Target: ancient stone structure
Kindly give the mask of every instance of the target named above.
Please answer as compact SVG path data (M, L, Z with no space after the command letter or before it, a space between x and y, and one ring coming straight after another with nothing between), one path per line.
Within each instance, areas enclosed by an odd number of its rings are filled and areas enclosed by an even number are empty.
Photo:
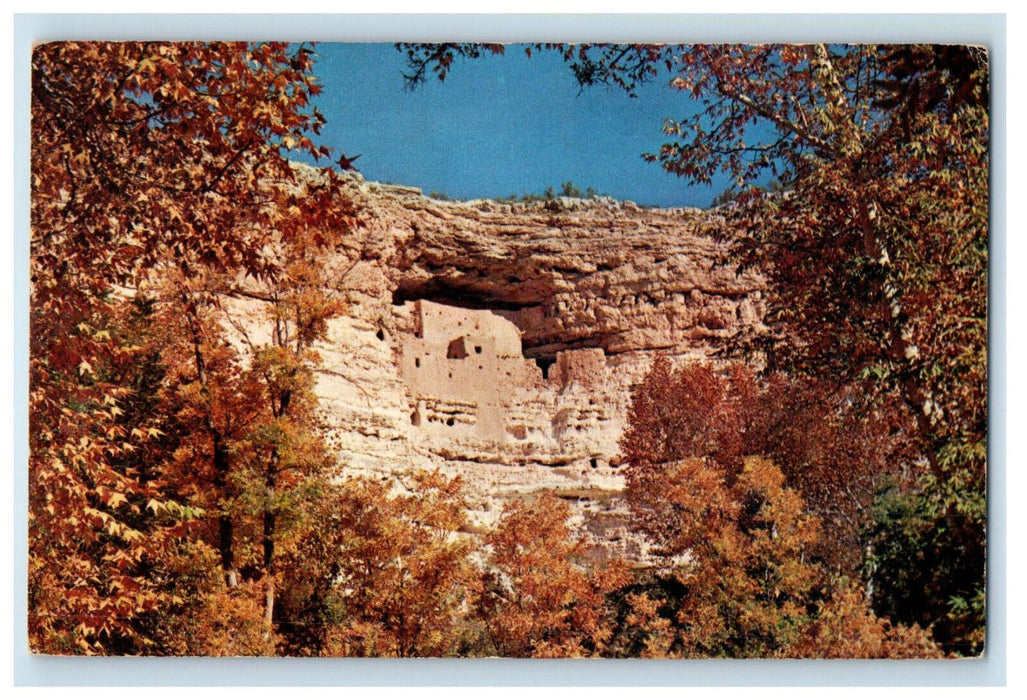
M398 337L398 368L408 391L413 440L426 444L443 443L453 455L461 444L498 453L511 451L525 459L553 465L585 460L592 469L610 465L612 446L603 426L616 412L599 402L608 399L609 369L602 349L563 350L548 364L525 360L521 347L521 332L512 322L487 310L464 309L421 300L405 304L404 312L411 314L412 328Z
M420 300L411 303L415 329L400 339L399 366L401 375L409 388L414 406L411 416L411 425L446 438L473 437L480 441L496 443L504 441L511 396L516 392L537 387L541 376L539 369L522 356L520 332L513 323L488 311L463 309Z

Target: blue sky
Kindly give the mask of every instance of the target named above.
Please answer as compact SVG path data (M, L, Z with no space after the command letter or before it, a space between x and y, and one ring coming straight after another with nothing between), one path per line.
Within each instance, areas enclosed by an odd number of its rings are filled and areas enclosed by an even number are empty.
M495 197L542 191L548 184L556 187L568 180L620 199L662 206L707 206L727 182L716 183L712 188L694 186L641 159L641 153L655 151L664 140L660 129L666 117L682 118L692 105L687 96L668 88L666 76L639 90L637 100L614 88L597 87L581 91L560 56L544 52L529 58L515 45L508 47L505 55L458 62L442 84L433 79L414 91L404 89L405 56L390 44L352 44L328 43L315 46L319 57L314 69L325 89L317 104L328 120L320 141L338 153L362 154L355 165L367 179L421 187L426 193L435 190L458 198Z

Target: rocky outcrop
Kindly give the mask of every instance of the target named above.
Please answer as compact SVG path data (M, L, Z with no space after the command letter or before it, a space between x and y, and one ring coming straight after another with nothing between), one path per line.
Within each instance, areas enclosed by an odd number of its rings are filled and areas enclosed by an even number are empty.
M338 289L347 297L347 312L330 324L329 339L319 350L323 361L318 390L331 444L346 471L401 479L412 469L435 467L464 478L472 508L483 523L495 518L504 500L548 489L577 502L582 531L636 557L643 552L623 537L619 441L633 391L658 353L680 358L706 358L723 348L728 338L762 332L763 280L716 264L723 251L712 235L722 224L715 215L694 209L642 209L627 201L560 199L532 204L436 201L413 189L381 185L351 175L345 187L360 209L364 225L338 259L325 262L339 270Z
M757 324L762 312L761 281L752 274L737 276L732 268L714 265L723 251L711 236L720 224L716 217L695 209L642 210L628 202L559 199L531 204L505 204L484 200L463 203L441 202L414 194L407 187L396 192L383 185L365 184L356 189L370 227L364 248L382 263L396 301L425 299L467 308L485 308L511 319L522 330L526 357L553 357L557 351L574 348L601 348L609 355L642 350L683 354L705 345L718 345L722 339Z

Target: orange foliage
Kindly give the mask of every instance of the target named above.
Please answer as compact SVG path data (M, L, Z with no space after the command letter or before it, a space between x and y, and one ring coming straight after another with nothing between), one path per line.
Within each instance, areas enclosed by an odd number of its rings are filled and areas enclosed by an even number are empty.
M485 586L478 607L490 641L499 656L576 657L598 655L604 651L612 633L612 621L605 603L606 594L630 580L626 567L615 561L598 570L590 570L583 564L583 540L573 538L567 522L570 514L568 505L551 495L544 495L532 503L516 503L505 508L499 526L485 539L489 549L484 578Z
M635 393L621 447L627 461L628 496L638 529L671 552L684 552L690 543L679 541L682 516L672 503L683 494L664 494L667 489L695 489L697 499L710 491L709 479L724 479L729 486L750 454L770 457L787 477L790 486L801 491L807 508L820 519L825 532L816 553L833 567L854 575L859 569L863 555L862 533L870 521L873 496L886 481L907 478L901 470L904 443L900 438L902 426L891 413L859 404L857 398L808 381L791 380L777 373L761 379L750 369L736 363L719 372L704 364L690 364L675 370L667 359L659 358ZM718 468L713 472L680 465L673 467L690 472L670 479L667 464L702 457ZM701 520L711 515L700 511L693 516ZM709 509L720 507L710 500Z
M675 372L666 361L658 361L636 394L622 446L629 459L627 497L639 529L654 541L671 567L670 579L625 594L618 644L622 651L647 655L754 657L832 655L832 636L848 636L850 646L835 645L839 656L932 658L940 653L926 631L893 625L873 613L853 587L837 590L816 555L827 553L826 562L846 561L846 553L831 553L847 543L824 538L820 520L774 462L764 457L743 457L747 454L770 454L793 460L790 478L807 485L822 473L820 512L831 513L832 499L851 498L874 483L876 465L854 465L850 473L841 471L871 448L846 449L853 437L844 433L844 415L828 413L819 425L813 418L823 407L814 393L805 404L781 391L788 383L759 387L752 374L737 366L722 374L695 364ZM868 510L874 493L870 490L857 505ZM786 406L773 406L769 398L786 397ZM862 553L857 547L847 558L858 563ZM774 412L788 410L790 421ZM844 453L835 461L832 450Z
M460 480L449 480L437 473L419 473L409 494L390 494L388 485L365 480L351 480L340 486L326 503L325 519L316 526L329 529L322 534L329 544L330 569L322 573L325 595L330 595L337 612L337 622L327 627L321 654L353 656L439 656L455 654L458 639L457 628L475 584L469 556L470 546L460 531L465 526ZM301 548L300 566L317 566L317 561Z
M793 641L822 576L808 555L819 534L817 520L803 513L801 497L786 486L780 470L766 459L748 458L733 487L726 487L722 478L712 480L711 501L725 504L720 517L692 519L698 498L674 501L692 524L681 529L693 544L686 552L687 563L681 565L675 574L687 590L677 611L676 620L684 653L690 656L770 656ZM692 471L717 471L717 467L692 459Z
M888 620L875 615L862 591L851 584L842 584L833 590L830 599L821 604L816 617L803 632L798 641L785 651L785 655L809 658L856 659L907 659L940 658L944 655L933 641L929 632L917 626L892 625Z
M719 468L706 460L693 459L667 466L664 474L669 485L661 491L669 512L677 514L676 538L667 542L679 555L669 573L626 593L614 648L619 655L710 657L936 658L942 654L926 630L894 624L874 614L861 591L850 583L833 581L811 556L820 536L819 521L805 512L801 495L786 486L784 476L772 462L761 458L747 458L733 485L728 486Z
M331 173L300 196L290 185L296 177L281 148L324 154L306 136L323 122L309 102L319 89L311 73L313 61L310 49L283 44L54 42L35 47L32 62L32 135L29 530L29 642L36 651L134 654L145 650L147 621L175 602L146 572L162 560L198 513L160 478L158 462L142 473L132 456L162 434L155 414L124 420L133 385L119 381L142 360L141 349L119 332L127 313L124 298L154 273L175 268L189 279L200 271L245 272L263 279L276 271L277 263L264 248L271 230L288 240L315 218L325 228L342 228L350 215Z
M181 546L181 552L161 572L173 583L178 600L155 621L156 646L146 651L163 655L216 656L269 656L275 654L275 639L265 634L258 583L246 582L228 589L218 574L215 552L202 543Z

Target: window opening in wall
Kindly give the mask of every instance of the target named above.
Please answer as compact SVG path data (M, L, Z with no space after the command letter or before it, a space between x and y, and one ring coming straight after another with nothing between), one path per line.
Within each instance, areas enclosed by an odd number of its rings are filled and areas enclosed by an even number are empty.
M446 425L451 427L455 424L454 418L451 417L446 420Z
M482 352L482 347L480 346L475 346L475 353L477 354L481 354Z
M597 469L598 467L598 463L597 459L593 457L593 458L590 459L590 465L592 469Z
M467 357L469 353L467 351L464 337L460 337L450 341L447 351L447 359L463 359Z
M419 357L417 358L415 358L414 363L416 365L414 366L419 368L421 366L421 362Z
M410 419L412 425L416 426L420 426L421 421L419 412L416 410L411 413Z
M385 335L383 329L379 329L377 333L376 332L376 336L379 340L383 340L385 339Z

